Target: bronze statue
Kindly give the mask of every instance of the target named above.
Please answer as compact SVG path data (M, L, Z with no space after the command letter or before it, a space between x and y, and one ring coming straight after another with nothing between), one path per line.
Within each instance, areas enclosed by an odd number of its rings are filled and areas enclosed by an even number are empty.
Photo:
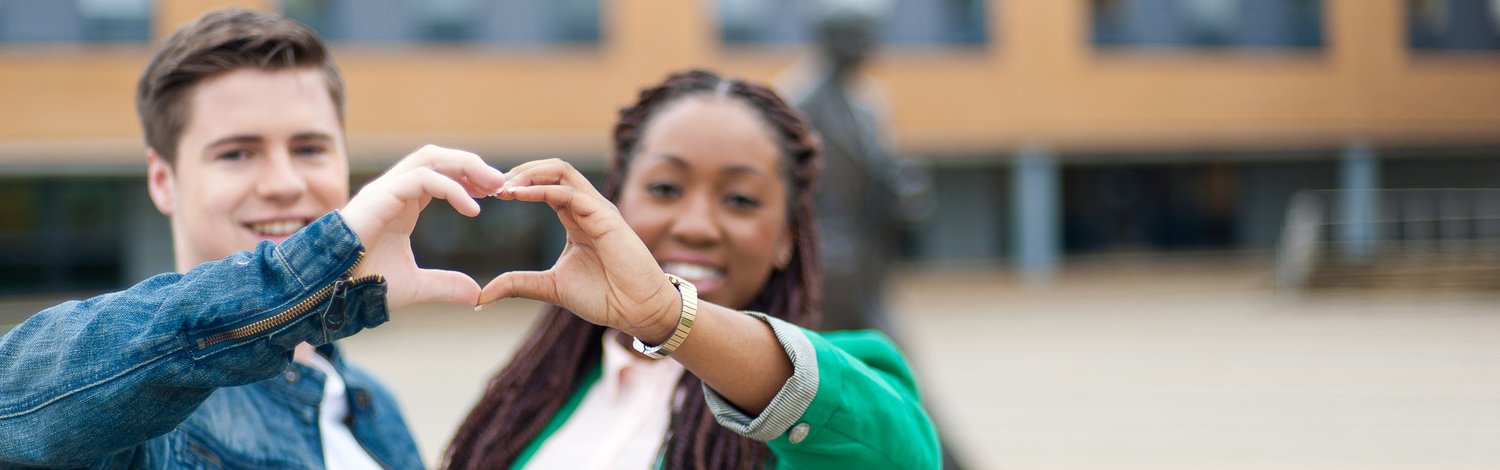
M830 9L816 24L821 68L812 86L793 100L822 135L825 165L817 202L823 243L821 247L825 277L823 328L829 330L875 328L891 333L883 301L885 280L896 254L903 219L896 177L896 166L882 141L883 129L880 116L869 102L850 95L861 67L874 50L879 23L878 14L868 9L844 6Z

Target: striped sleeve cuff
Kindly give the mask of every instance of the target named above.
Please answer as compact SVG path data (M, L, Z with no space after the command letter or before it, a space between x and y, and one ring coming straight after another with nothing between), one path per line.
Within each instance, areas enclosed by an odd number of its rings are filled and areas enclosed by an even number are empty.
M800 420L816 395L819 387L819 373L815 350L805 332L799 327L786 321L757 312L746 313L768 323L792 362L794 372L759 416L752 419L704 383L703 388L707 404L719 424L743 436L763 442L769 442L781 436Z

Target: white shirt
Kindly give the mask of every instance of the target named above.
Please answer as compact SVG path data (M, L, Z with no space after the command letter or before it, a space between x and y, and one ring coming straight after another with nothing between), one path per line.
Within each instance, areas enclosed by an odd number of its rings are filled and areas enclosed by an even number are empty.
M382 470L382 468L354 438L351 431L345 423L349 412L346 385L331 363L326 360L321 354L298 355L299 361L324 373L325 377L322 397L319 409L319 425L326 470Z
M528 468L552 469L654 469L668 430L676 386L685 370L681 364L671 359L653 360L640 355L622 345L616 338L623 334L610 329L603 337L603 353L601 377L562 426L547 439L527 463Z

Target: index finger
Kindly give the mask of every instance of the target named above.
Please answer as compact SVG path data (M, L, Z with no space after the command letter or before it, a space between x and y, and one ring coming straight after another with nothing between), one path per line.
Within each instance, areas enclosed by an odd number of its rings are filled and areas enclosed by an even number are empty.
M491 166L476 154L462 150L446 148L434 145L426 145L406 157L392 167L391 172L404 171L419 167L426 167L465 184L485 194L496 193L506 180L504 173Z
M593 184L570 164L560 159L549 159L521 165L513 169L505 175L506 181L502 188L502 192L506 188L555 185L566 186L593 195L602 197Z

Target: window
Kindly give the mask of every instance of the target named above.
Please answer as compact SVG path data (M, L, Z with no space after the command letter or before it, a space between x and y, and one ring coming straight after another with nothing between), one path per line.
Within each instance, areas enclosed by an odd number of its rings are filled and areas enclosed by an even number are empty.
M144 193L135 193L127 180L111 178L44 178L0 177L0 295L87 290L116 287L120 284L126 209L124 196L145 198Z
M1408 23L1409 47L1416 49L1438 50L1443 49L1468 50L1500 50L1500 0L1408 0L1406 4Z
M1321 47L1323 43L1322 20L1322 3L1318 0L1090 0L1093 41L1096 45L1110 47Z
M597 43L600 37L599 0L284 0L282 4L286 15L310 26L326 39L335 42L378 43L458 43L528 45Z
M0 0L0 42L147 42L150 37L151 2L147 0Z
M884 43L903 45L936 45L981 46L987 42L986 7L984 0L892 0L884 2L869 0L861 2L850 0L843 3L855 4L872 9L883 17L881 38ZM794 44L811 42L814 36L812 27L826 8L826 2L787 0L714 0L721 41L728 44Z

